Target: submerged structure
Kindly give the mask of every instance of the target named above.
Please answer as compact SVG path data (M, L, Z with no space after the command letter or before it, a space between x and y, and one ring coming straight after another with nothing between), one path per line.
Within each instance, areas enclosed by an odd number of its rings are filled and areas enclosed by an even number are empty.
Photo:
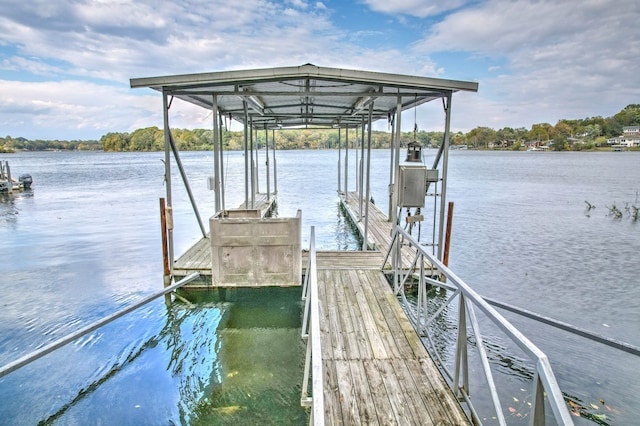
M321 67L309 65L131 79L131 88L151 88L162 93L165 141L166 207L163 203L166 286L175 276L211 275L210 287L301 286L305 305L301 337L307 340L307 352L300 404L310 407L311 424L357 424L362 423L401 424L455 424L482 423L471 400L470 388L475 377L468 353L471 339L479 352L481 381L487 385L481 393L491 401L496 420L505 425L507 413L496 390L475 310L486 316L530 358L535 372L529 401L532 424L544 424L548 415L558 423L571 424L571 419L546 356L451 271L445 265L445 215L447 204L447 170L453 94L460 91L477 92L478 83L415 76ZM338 193L343 207L359 231L362 243L360 252L316 252L313 227L308 249L301 246L301 216L314 212L301 212L290 218L269 216L277 191L275 131L286 128L325 128L338 130ZM214 161L210 187L215 191L215 210L205 225L193 197L170 127L170 108L176 98L212 111ZM432 165L424 165L419 144L410 143L404 162L401 157L401 113L430 101L441 102L444 113L444 136ZM236 209L226 206L222 135L223 117L240 122L244 129L244 203ZM185 255L176 258L173 243L171 155L183 179L203 236ZM380 119L390 123L388 212L381 212L371 201L371 125ZM433 335L432 326L448 307L458 315L454 360L443 354ZM266 193L258 192L255 136L264 131L267 156ZM431 241L421 241L409 232L415 224L424 222L431 222ZM437 310L431 306L429 288L443 287L450 295ZM417 288L417 304L406 303L409 282ZM350 150L356 149L360 160L349 166Z

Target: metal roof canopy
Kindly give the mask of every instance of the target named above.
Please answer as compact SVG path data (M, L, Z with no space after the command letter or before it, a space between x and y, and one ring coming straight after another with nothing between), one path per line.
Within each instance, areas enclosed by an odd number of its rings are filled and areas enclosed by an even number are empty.
M309 63L301 66L229 71L130 79L131 88L148 87L207 109L213 109L215 94L219 112L241 123L245 122L245 101L249 119L254 128L321 127L353 127L362 123L364 115L368 115L369 104L373 102L372 121L388 119L395 114L399 105L405 110L436 99L443 98L457 91L477 92L479 83L367 71L320 67Z

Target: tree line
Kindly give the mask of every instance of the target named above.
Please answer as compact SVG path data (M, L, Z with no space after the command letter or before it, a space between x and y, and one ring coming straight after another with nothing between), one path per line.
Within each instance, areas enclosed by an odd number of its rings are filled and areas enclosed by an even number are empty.
M556 150L573 150L592 149L606 144L606 139L621 135L624 126L640 126L640 104L630 104L612 117L604 118L600 116L574 120L562 119L555 124L541 123L533 124L530 129L507 127L497 130L487 127L477 127L466 133L460 132L452 133L450 139L451 145L465 145L470 148L481 149L521 149L528 145L547 145ZM44 140L28 140L24 138L0 137L0 152L9 152L15 150L100 150L117 152L128 151L159 151L164 149L164 131L156 127L147 127L130 132L109 132L97 140L78 141ZM278 130L274 132L256 131L254 135L254 143L259 148L264 148L267 137L270 147L275 139L276 149L332 149L338 147L339 138L337 129L302 129L298 130ZM213 131L209 129L172 129L173 138L179 150L213 150ZM413 132L402 132L401 137L401 145L414 141L420 142L423 146L438 147L443 142L444 132L417 130ZM225 150L240 150L244 148L244 134L240 131L236 132L222 129L222 143ZM372 131L372 148L384 148L389 147L391 136L389 132ZM350 130L349 137L350 146L354 147L357 139L363 139L360 131ZM340 145L344 146L346 134L342 131Z

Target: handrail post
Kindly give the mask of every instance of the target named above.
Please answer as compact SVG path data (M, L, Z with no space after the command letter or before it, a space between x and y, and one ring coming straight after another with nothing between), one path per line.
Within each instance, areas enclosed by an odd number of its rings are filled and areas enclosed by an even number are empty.
M469 396L469 389L467 343L466 312L466 307L464 293L459 295L460 300L459 307L459 313L458 330L456 344L456 356L454 378L454 390L456 394L460 394L460 387ZM460 385L460 375L462 375L462 385Z
M540 379L540 375L538 370L536 367L533 383L533 398L531 410L532 410L532 415L531 426L544 426L545 424L544 390L544 387Z

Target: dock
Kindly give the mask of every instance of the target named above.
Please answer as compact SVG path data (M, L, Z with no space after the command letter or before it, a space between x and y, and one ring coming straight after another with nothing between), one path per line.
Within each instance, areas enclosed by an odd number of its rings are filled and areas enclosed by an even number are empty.
M463 425L470 424L457 399L441 375L395 296L383 271L384 256L391 242L391 224L380 210L371 201L369 206L370 224L370 246L378 249L366 251L317 251L317 262L320 311L320 335L322 354L325 423L338 425L361 424L417 424ZM204 275L211 275L211 246L209 238L202 238L175 262L174 272L175 276L184 276L197 271ZM351 220L357 222L358 197L356 193L350 193L342 202ZM266 197L259 197L259 208L266 212ZM308 250L302 250L302 266L307 266ZM191 283L186 288L202 287L204 285Z
M191 194L190 200L204 237L164 271L165 284L175 277L195 272L211 276L210 282L221 287L297 286L305 276L302 336L308 339L300 404L311 407L310 424L469 424L467 413L480 423L469 397L467 341L467 305L460 302L455 368L452 377L453 393L397 300L406 279L417 277L424 298L427 279L440 286L428 261L458 287L451 299L471 300L508 331L512 327L459 279L430 251L443 249L451 126L451 104L455 92L477 92L479 83L390 73L321 67L309 63L297 66L132 78L131 88L150 88L162 94L167 200L171 200L172 154L189 195L188 178L181 165L178 147L171 134L169 107L176 99L204 108L212 117L213 173L214 215L209 221L209 236ZM262 209L256 210L255 201L260 189L255 161L259 149L265 148L266 193L277 193L276 150L281 144L275 133L282 129L318 128L337 133L338 163L337 186L344 208L366 242L361 252L316 252L313 226L308 254L301 245L301 212L290 218L265 218ZM419 141L409 142L401 165L402 115L422 105L434 101L441 102L445 113L443 137L431 166L426 166ZM245 200L254 200L250 209L245 205L227 215L224 204L225 182L223 123L227 118L243 125L244 177L233 181L244 185ZM538 365L532 390L532 424L545 424L545 395L552 396L554 414L559 424L573 424L545 356L527 341L513 334ZM386 120L389 126L389 217L376 208L371 197L371 156L373 123ZM402 226L397 226L404 212L411 225L424 217L420 209L428 210L433 219L431 242L424 245ZM497 420L501 425L506 423L482 344L478 345ZM174 230L163 225L163 254L173 260ZM394 290L384 273L393 271ZM433 196L433 208L425 206L426 197ZM388 259L389 247L399 248ZM476 343L482 338L473 326ZM386 180L386 173L372 178ZM464 412L459 403L464 400L467 405ZM354 181L357 194L350 192ZM437 190L428 192L431 182ZM354 153L357 161L348 163Z
M31 189L32 181L31 175L25 174L20 175L18 179L12 176L10 166L8 161L0 161L0 193L6 193L10 194L14 191L18 191L27 190Z
M322 354L325 424L363 424L460 425L470 424L453 393L434 364L393 293L383 273L379 270L350 268L340 269L328 269L318 266L318 282L320 302L320 329Z

